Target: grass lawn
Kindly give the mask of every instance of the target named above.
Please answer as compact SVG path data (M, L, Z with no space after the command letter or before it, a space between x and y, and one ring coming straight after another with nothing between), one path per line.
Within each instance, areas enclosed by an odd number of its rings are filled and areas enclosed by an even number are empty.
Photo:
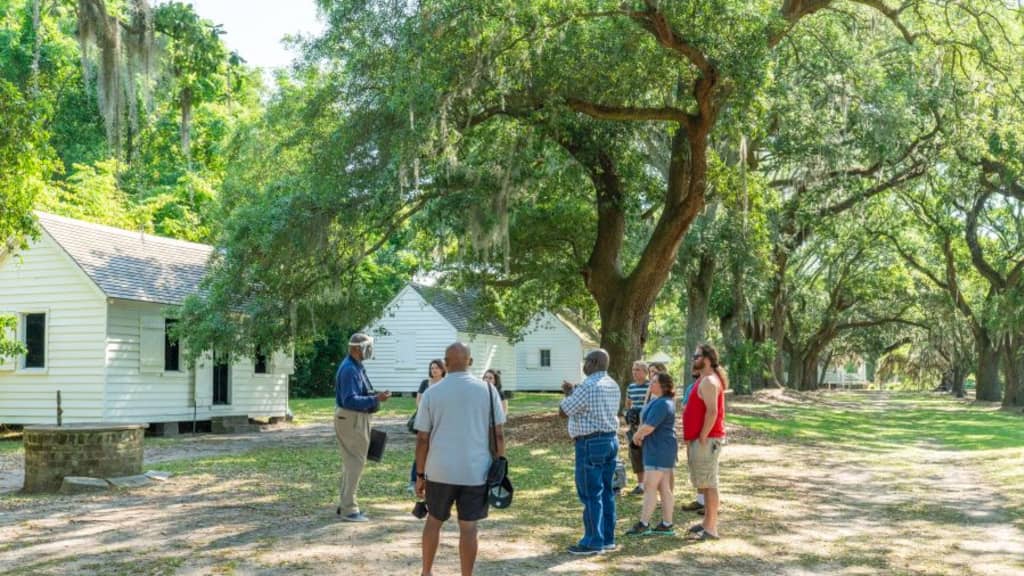
M333 418L335 406L335 397L330 397L316 398L290 399L289 404L294 416L294 423L299 424L305 424L329 421ZM558 393L515 393L513 398L509 400L509 412L513 414L521 414L534 413L557 409L558 403L563 396ZM381 410L374 416L383 417L410 416L415 409L415 399L411 397L394 397L383 404Z
M930 393L901 393L891 395L882 407L873 407L864 393L832 393L821 397L831 406L808 404L782 404L769 407L748 405L742 400L729 418L731 422L785 441L806 444L838 445L874 453L880 460L899 448L923 444L962 454L967 462L979 469L1005 502L1005 510L1013 516L1017 525L1024 527L1024 415L998 410L995 406L956 401L946 395ZM912 477L919 472L908 467L907 473Z
M20 437L14 438L0 439L0 454L5 454L19 452L22 448L22 442Z
M837 393L824 396L831 406L800 404L784 405L748 412L743 401L737 403L738 410L729 415L730 421L758 431L800 442L821 442L851 445L878 450L887 449L922 441L937 441L949 449L977 451L1024 447L1024 417L986 407L976 407L951 400L948 396L931 394L902 394L886 404L887 408L873 408L870 403L865 404L867 395L852 393Z
M506 430L516 499L509 510L493 511L482 527L480 576L555 574L617 575L714 574L930 574L1011 575L1024 574L1024 417L928 394L784 394L777 398L736 398L730 405L730 440L722 455L723 540L696 544L680 534L700 517L676 512L677 537L629 538L621 535L639 516L641 498L625 496L618 498L618 551L581 560L563 551L581 535L581 510L573 480L573 446L555 410L558 394L521 394L511 401L512 420ZM301 427L290 441L287 430L275 430L282 442L244 451L160 462L158 468L174 473L170 482L144 490L55 500L36 496L3 495L3 504L20 522L0 527L0 572L5 572L4 557L20 555L8 565L13 574L119 574L135 561L161 568L148 573L265 574L417 573L420 524L409 515L415 499L406 492L414 436L398 430L390 436L384 462L367 464L359 492L360 504L375 521L353 526L336 519L338 453L331 434L317 427ZM333 411L333 398L292 401L298 422L326 422ZM444 534L438 573L455 573L455 529L450 522ZM676 507L693 497L683 464L676 475ZM396 399L383 415L411 414L412 399ZM52 548L55 537L81 543L81 551ZM4 549L4 537L15 544Z

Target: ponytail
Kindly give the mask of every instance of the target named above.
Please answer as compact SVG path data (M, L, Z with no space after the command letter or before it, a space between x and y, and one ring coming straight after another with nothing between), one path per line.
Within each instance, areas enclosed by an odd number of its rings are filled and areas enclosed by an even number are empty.
M712 367L721 382L723 387L723 392L729 389L729 382L727 374L721 366L716 365Z
M729 386L728 377L725 371L719 364L719 356L717 350L709 344L704 343L698 346L701 354L705 359L711 363L712 369L721 382L722 383L723 391L728 390Z

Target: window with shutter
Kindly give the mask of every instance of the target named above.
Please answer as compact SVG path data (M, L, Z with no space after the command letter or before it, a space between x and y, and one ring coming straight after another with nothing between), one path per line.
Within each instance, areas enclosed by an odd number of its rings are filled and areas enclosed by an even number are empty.
M164 317L151 315L142 315L140 319L140 373L160 373L164 370L165 334L166 330Z
M534 369L539 367L539 355L536 350L528 350L526 353L526 364L528 369Z
M289 347L282 351L274 352L271 357L272 363L270 371L276 374L286 374L290 375L294 373L294 351Z
M395 337L395 342L397 357L396 369L417 369L416 360L416 347L417 337L416 332L407 332Z

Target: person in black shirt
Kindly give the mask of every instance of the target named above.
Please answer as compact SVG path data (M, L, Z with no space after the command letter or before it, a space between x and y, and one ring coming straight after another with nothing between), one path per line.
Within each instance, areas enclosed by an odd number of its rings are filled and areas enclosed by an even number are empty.
M433 359L428 366L428 378L422 380L418 389L415 399L417 410L423 393L432 385L437 383L445 377L447 373L443 360L439 359ZM410 474L410 481L408 489L410 493L414 492L416 479L415 460L414 460Z
M482 375L482 380L495 388L502 400L502 407L507 417L508 411L508 402L502 390L501 375L500 371L489 369Z

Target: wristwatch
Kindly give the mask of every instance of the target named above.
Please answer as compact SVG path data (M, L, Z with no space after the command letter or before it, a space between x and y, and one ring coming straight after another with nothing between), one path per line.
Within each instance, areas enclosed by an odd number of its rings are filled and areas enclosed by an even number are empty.
M416 472L416 477L419 478L425 478L425 474L420 472Z

